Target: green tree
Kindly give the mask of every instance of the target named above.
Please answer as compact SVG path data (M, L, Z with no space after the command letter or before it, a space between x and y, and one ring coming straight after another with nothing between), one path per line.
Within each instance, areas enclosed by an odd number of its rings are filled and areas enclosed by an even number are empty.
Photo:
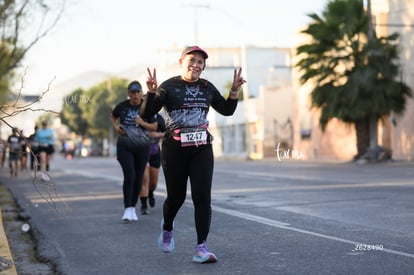
M76 134L83 137L87 134L88 124L87 120L84 118L83 109L81 105L85 100L85 91L82 89L77 89L68 95L64 97L62 110L60 116L62 124L67 125L70 130Z
M7 95L9 88L9 78L5 77L1 78L0 79L0 105L4 105L7 101Z
M15 69L19 67L23 59L29 50L50 32L55 26L61 17L65 4L65 0L58 1L54 0L0 0L0 95L0 104L6 103L6 99L12 83Z
M320 18L316 13L308 16L313 20L302 33L309 35L311 39L307 44L300 45L297 49L299 60L296 64L301 74L301 84L310 81L314 84L311 94L312 107L321 110L320 125L323 131L330 119L335 118L355 125L357 137L357 147L358 153L355 159L364 155L367 151L369 144L369 118L372 116L380 118L393 112L400 113L404 111L407 97L411 95L410 88L399 79L398 54L398 34L393 34L387 37L368 37L368 18L362 0L333 0L328 3Z
M90 88L85 94L90 98L90 104L84 104L83 109L85 116L84 118L88 121L89 129L89 134L94 137L100 139L108 137L111 127L110 120L110 115L113 108L117 103L127 98L126 88L128 83L126 79L111 78Z
M109 88L106 81L93 87L86 92L86 96L90 99L90 103L82 105L83 113L85 114L84 118L88 121L89 128L88 131L90 135L96 138L101 139L108 135L108 123L110 111L110 107L108 103L108 99L110 94Z
M46 121L49 126L53 123L54 119L56 116L55 114L49 113L45 113L38 117L37 121L36 122L36 126L37 124L40 128L40 126L43 121Z
M68 126L71 131L83 137L87 135L99 142L110 135L111 127L110 118L111 112L116 104L127 98L127 93L126 89L128 82L126 79L115 78L111 78L96 85L86 90L79 89L66 96L63 101L63 107L61 113L61 119L62 123Z

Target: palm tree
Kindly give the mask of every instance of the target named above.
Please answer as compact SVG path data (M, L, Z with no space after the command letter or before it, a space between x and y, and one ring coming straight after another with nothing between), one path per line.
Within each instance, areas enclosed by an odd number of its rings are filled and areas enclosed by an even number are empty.
M396 63L398 59L398 34L393 34L387 37L368 37L368 18L362 0L333 0L328 3L320 18L316 13L308 16L314 21L301 32L311 37L310 43L297 46L297 53L300 58L296 65L301 73L300 80L302 84L311 80L314 85L311 95L312 107L321 110L320 125L323 131L330 119L335 118L355 125L357 137L357 147L358 153L354 159L362 157L367 151L370 139L369 133L370 117L380 118L393 112L400 113L404 111L407 97L412 95L409 87L397 78L399 74L399 68Z

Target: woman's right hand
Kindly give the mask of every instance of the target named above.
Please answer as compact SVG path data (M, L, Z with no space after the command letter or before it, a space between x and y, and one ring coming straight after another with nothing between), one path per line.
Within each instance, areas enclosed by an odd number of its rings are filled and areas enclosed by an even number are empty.
M155 92L157 88L156 71L155 67L153 70L153 73L150 72L152 71L148 68L147 67L148 77L146 83L147 84L148 92L151 93L155 93Z
M126 134L122 127L119 125L116 130L118 134L120 134L122 136L126 135Z

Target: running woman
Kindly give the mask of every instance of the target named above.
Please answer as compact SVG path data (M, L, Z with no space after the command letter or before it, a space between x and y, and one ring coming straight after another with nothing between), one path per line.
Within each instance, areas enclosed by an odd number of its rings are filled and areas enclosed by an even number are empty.
M12 178L14 177L16 178L18 174L18 169L19 165L18 165L20 158L21 152L20 141L21 143L21 138L18 132L20 131L16 128L12 128L12 133L8 138L9 158L10 177Z
M39 175L41 180L45 181L49 181L50 179L49 175L48 175L47 171L49 171L50 165L53 155L55 151L54 146L55 138L54 131L48 127L48 121L42 121L41 123L42 127L36 131L36 139L39 144L38 150L40 161L40 170Z
M144 120L140 115L140 108L142 101L142 91L141 84L137 81L132 81L128 86L128 99L121 102L116 105L112 112L111 120L113 128L119 134L116 147L117 151L117 159L121 166L124 178L123 183L123 192L124 212L122 218L124 222L138 221L135 209L142 186L142 181L145 169L149 156L149 138L147 143L143 142L142 144L134 141L137 137L138 133L146 134L146 131L155 131L157 127L157 123L152 119Z
M209 263L218 261L216 255L208 250L206 243L210 228L212 212L211 207L211 193L214 159L211 141L212 137L208 131L208 123L207 116L210 106L222 115L231 116L236 111L240 87L246 82L241 75L241 68L234 70L233 81L228 99L224 98L213 84L200 76L206 66L207 52L197 46L192 46L184 49L179 60L182 71L181 75L173 77L165 81L158 87L156 77L156 70L148 70L148 77L147 82L148 92L144 101L141 112L144 117L150 117L157 113L163 106L166 116L166 133L162 143L162 165L166 183L167 197L163 205L163 219L161 223L161 233L158 240L159 249L167 253L174 249L173 229L174 220L186 197L187 181L190 178L191 192L195 214L195 227L197 235L197 241L193 261L201 263Z

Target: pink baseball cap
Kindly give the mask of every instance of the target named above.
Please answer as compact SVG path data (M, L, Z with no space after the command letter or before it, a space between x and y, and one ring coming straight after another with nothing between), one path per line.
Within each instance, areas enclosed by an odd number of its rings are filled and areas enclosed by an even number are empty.
M198 46L188 46L190 47L186 47L182 52L182 53L181 57L185 57L184 56L193 52L198 52L202 54L205 60L206 58L207 60L208 56L207 52L202 49Z

